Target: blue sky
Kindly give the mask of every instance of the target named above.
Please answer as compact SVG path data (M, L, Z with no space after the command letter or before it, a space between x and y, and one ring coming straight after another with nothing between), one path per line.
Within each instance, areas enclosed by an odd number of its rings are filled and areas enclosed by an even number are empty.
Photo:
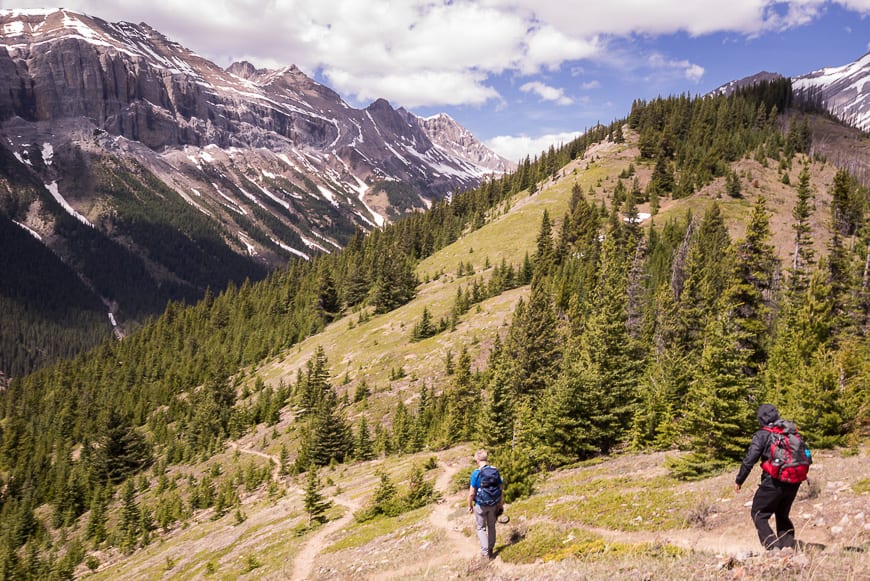
M111 21L144 22L222 67L243 58L262 68L278 68L292 64L339 92L349 104L361 108L380 96L423 117L445 111L497 151L513 161L571 137L599 121L605 123L627 115L633 100L684 93L701 95L727 82L764 70L794 76L856 60L870 50L870 0L728 0L606 0L222 0L66 0L63 6ZM46 8L45 1L0 0L0 8Z

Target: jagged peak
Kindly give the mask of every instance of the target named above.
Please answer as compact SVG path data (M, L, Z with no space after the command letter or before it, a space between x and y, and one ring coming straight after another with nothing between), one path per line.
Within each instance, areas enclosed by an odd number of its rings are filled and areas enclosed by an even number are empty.
M392 113L396 111L386 99L382 98L378 98L369 105L366 109L371 112L388 112Z
M229 73L244 79L248 79L264 71L257 69L253 64L248 61L243 60L234 62L224 70Z
M421 117L425 121L429 121L444 120L455 123L457 122L448 114L444 112L440 112L426 117Z
M773 81L784 78L780 73L765 71L761 71L757 73L738 80L733 80L720 86L710 93L716 95L729 95L739 88L743 88L755 85L759 83Z

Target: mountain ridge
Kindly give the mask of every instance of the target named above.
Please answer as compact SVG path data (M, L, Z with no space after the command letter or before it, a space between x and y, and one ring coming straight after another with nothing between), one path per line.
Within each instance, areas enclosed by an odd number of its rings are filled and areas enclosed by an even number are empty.
M168 300L196 301L206 290L258 279L292 259L306 259L341 248L357 230L369 231L509 169L512 164L495 156L455 122L441 133L407 111L378 99L362 110L350 107L336 92L307 76L295 64L271 71L240 62L223 69L144 23L114 22L58 8L54 10L1 10L0 84L15 88L0 96L0 146L40 185L27 195L7 176L0 176L0 215L33 232L108 306L119 325L136 326L146 315L159 313ZM115 282L94 280L95 272L107 268L137 271L135 285L158 299L147 303ZM92 254L72 240L85 235L104 250ZM71 230L58 227L70 217L80 224ZM177 251L160 241L173 238ZM462 135L461 147L454 144L454 135Z
M142 331L72 364L24 378L6 394L4 443L0 463L15 474L38 469L42 505L31 510L86 548L54 559L48 548L26 563L98 569L98 574L201 576L215 574L285 577L295 571L324 578L427 574L429 564L448 575L537 574L561 578L577 570L636 578L639 572L685 579L700 571L826 571L836 578L867 571L861 556L809 553L795 569L744 553L756 544L744 506L722 491L727 475L675 481L669 461L702 467L711 441L734 444L720 470L736 462L733 451L752 431L749 395L771 398L801 424L801 432L837 444L852 425L861 438L860 397L866 402L866 335L833 345L824 333L776 334L779 349L819 349L818 357L770 356L769 389L745 377L745 332L726 334L738 311L728 308L729 292L676 292L729 273L774 279L795 246L794 225L805 169L817 212L802 219L812 248L823 251L829 242L835 185L845 177L825 159L786 148L784 109L788 85L780 82L777 89L728 99L672 99L637 104L629 119L601 128L518 171L347 245L346 249L310 263L297 262L262 283L232 287L193 306L174 305ZM474 543L470 521L461 504L472 447L481 438L493 452L493 461L509 476L513 527L502 529L499 560L490 567L471 565L454 549L463 538L432 524L433 476L449 506L437 515ZM824 518L866 515L865 445L847 443L855 449L818 453L817 471L842 459L849 467L848 483L826 479L819 499L799 504L806 539L861 547L867 528L847 540ZM700 185L686 194L654 195L670 160L643 156L643 140L655 141L688 108L695 141L675 144L711 156L719 146L734 158L715 157L717 175L703 174L708 165L681 165ZM153 465L135 453L106 457L111 440L153 439ZM397 502L422 496L431 502L395 516L392 505L370 508L392 481ZM848 324L856 318L829 316L823 284L807 314L814 325ZM114 467L129 479L105 500L88 485ZM721 401L742 406L723 422L702 421ZM39 540L24 533L5 542L23 557ZM532 388L520 382L534 366L551 379ZM431 549L440 555L434 562L407 561L407 552ZM704 308L717 308L708 325L683 325ZM360 269L374 264L371 295L360 289ZM95 413L89 402L106 399L120 417ZM26 524L32 507L23 502L5 506ZM719 120L715 141L696 129L709 119ZM837 409L849 417L818 420L817 409ZM621 388L633 414L609 396ZM650 454L619 455L636 442ZM742 257L763 268L730 269ZM104 515L105 536L87 537ZM444 490L443 475L455 470L454 489ZM538 366L554 344L563 353ZM751 302L750 286L730 284ZM315 507L318 491L335 506ZM412 291L393 297L397 281ZM727 551L713 544L727 532ZM292 473L306 471L308 487ZM835 512L823 505L839 497ZM596 441L603 429L617 434ZM349 513L364 508L352 525ZM22 418L17 410L39 410Z

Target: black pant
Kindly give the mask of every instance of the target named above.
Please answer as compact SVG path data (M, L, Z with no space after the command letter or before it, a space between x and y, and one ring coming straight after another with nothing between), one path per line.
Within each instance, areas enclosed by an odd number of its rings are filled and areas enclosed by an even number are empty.
M795 536L794 525L790 519L789 514L800 484L785 483L768 477L764 477L755 494L751 510L751 517L756 527L761 544L767 549L795 547ZM777 531L775 535L768 521L773 514L775 517Z

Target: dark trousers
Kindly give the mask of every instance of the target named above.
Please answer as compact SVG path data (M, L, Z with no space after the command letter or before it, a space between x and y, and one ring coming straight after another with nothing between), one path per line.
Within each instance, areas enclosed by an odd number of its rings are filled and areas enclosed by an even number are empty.
M800 484L784 483L765 476L759 486L754 497L751 510L751 516L756 528L761 544L767 549L795 547L795 536L794 525L790 519L789 514ZM776 528L775 534L768 522L771 516L775 516Z

